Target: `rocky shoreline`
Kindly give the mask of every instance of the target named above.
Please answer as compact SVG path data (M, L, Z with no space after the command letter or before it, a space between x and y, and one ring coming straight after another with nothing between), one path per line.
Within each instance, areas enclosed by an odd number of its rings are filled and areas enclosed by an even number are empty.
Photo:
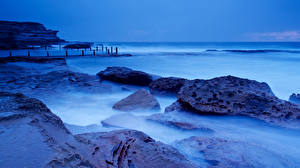
M33 22L24 22L4 21L0 21L0 49L3 50L22 49L26 49L31 48L34 46L48 46L61 43L66 41L60 39L57 35L58 31L45 29L45 26L39 23Z
M112 108L127 112L142 109L155 110L159 108L159 104L154 95L177 96L177 101L165 109L165 113L154 114L141 119L157 123L183 131L198 131L200 136L188 138L177 142L175 146L179 146L195 152L197 157L201 155L196 161L202 160L209 167L269 167L266 163L257 162L256 156L245 154L247 150L261 151L261 156L271 158L277 155L270 151L254 144L214 137L208 138L199 133L214 134L214 130L196 120L182 118L182 114L187 113L204 116L208 115L219 116L245 116L283 127L300 129L300 108L296 105L278 98L274 95L268 84L246 79L228 76L205 80L198 79L192 80L171 77L164 78L123 67L110 67L96 75L90 75L72 71L66 64L65 59L50 58L36 59L25 57L21 57L17 59L8 57L0 59L0 124L0 149L5 149L11 152L1 154L0 164L4 167L120 167L124 168L143 167L168 167L172 168L191 167L200 167L190 154L183 151L157 141L140 131L121 129L116 131L88 133L74 135L66 127L62 120L57 116L41 101L37 99L41 95L55 95L65 92L79 91L87 93L97 93L110 92L115 87L102 81L106 80L139 86L144 88L118 102ZM32 64L39 64L39 69L20 66L15 62L24 62ZM281 167L291 164L285 161L275 161ZM103 122L107 125L114 126L109 119ZM34 156L27 156L28 153L41 153ZM232 153L234 157L227 157L227 152ZM244 149L237 152L236 147ZM295 123L292 127L289 123ZM150 89L150 94L146 89Z

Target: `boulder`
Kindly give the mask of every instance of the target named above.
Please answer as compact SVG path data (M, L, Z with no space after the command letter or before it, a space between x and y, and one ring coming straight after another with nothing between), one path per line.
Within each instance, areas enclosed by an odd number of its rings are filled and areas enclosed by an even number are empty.
M252 80L244 79L231 76L226 76L207 80L195 80L187 82L181 89L178 94L178 101L166 109L166 112L177 110L186 110L195 112L204 115L232 115L247 116L274 123L286 123L286 121L294 121L299 123L300 115L300 110L297 106L276 97L272 92L270 88L266 83L262 83Z
M105 167L112 168L123 167L121 168L144 167L159 167L174 168L178 167L196 168L187 159L174 148L168 145L156 141L142 132L130 130L122 130L110 132L88 133L74 136L65 126L61 119L51 112L46 105L37 99L27 97L22 94L16 94L4 92L0 92L0 151L0 163L1 167L71 167L94 168L100 168Z
M167 78L160 78L150 83L149 87L152 94L159 94L163 95L176 94L180 91L181 87L184 85L187 80L183 78L169 77Z
M296 93L292 94L289 98L289 101L296 104L300 105L300 94L294 94Z
M132 94L118 102L113 106L114 109L122 111L128 111L145 110L160 110L160 106L158 102L153 95L149 94L145 89L141 89Z
M46 29L42 24L34 22L24 22L4 21L0 21L0 49L4 49L8 50L13 49L23 49L30 48L33 46L47 46L55 44L58 44L65 41L61 39L57 36L58 31Z
M143 86L147 86L153 81L153 77L145 72L137 71L124 67L109 67L102 71L97 74L101 79L106 80L107 80L119 83L135 85Z
M224 167L229 168L246 168L277 167L279 168L294 167L300 163L295 163L288 158L287 156L281 155L280 151L277 152L271 151L263 146L258 145L254 143L249 142L245 142L237 140L229 140L221 138L209 137L190 137L190 138L178 141L177 141L175 146L180 149L193 161L199 165L203 167L216 168Z

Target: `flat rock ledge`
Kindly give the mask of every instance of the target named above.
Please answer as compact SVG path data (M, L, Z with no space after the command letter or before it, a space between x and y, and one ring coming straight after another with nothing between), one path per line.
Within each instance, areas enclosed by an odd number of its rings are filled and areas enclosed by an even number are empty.
M132 94L118 102L113 106L113 110L114 109L122 111L128 111L147 110L160 110L160 106L158 102L154 96L149 93L148 92L147 90L143 89L141 89Z
M5 63L20 62L37 63L45 64L49 63L53 63L57 65L66 65L66 61L65 58L53 57L32 57L16 56L13 56L9 57L0 57L0 63Z

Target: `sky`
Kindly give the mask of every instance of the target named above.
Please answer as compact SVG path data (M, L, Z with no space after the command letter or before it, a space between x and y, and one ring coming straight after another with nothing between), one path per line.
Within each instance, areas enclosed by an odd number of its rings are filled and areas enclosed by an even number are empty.
M199 42L266 41L300 41L300 0L0 0L0 20L27 21L40 22L50 29L59 30L59 36L65 40L76 41L143 42Z

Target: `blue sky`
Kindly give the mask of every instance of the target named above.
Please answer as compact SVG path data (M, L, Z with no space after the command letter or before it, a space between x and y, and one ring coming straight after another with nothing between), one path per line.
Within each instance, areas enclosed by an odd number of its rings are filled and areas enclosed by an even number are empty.
M150 41L209 41L207 42L224 41L300 41L300 0L0 0L0 20L31 21L41 22L49 28L59 30L59 36L67 40L92 41L135 41L139 42Z

